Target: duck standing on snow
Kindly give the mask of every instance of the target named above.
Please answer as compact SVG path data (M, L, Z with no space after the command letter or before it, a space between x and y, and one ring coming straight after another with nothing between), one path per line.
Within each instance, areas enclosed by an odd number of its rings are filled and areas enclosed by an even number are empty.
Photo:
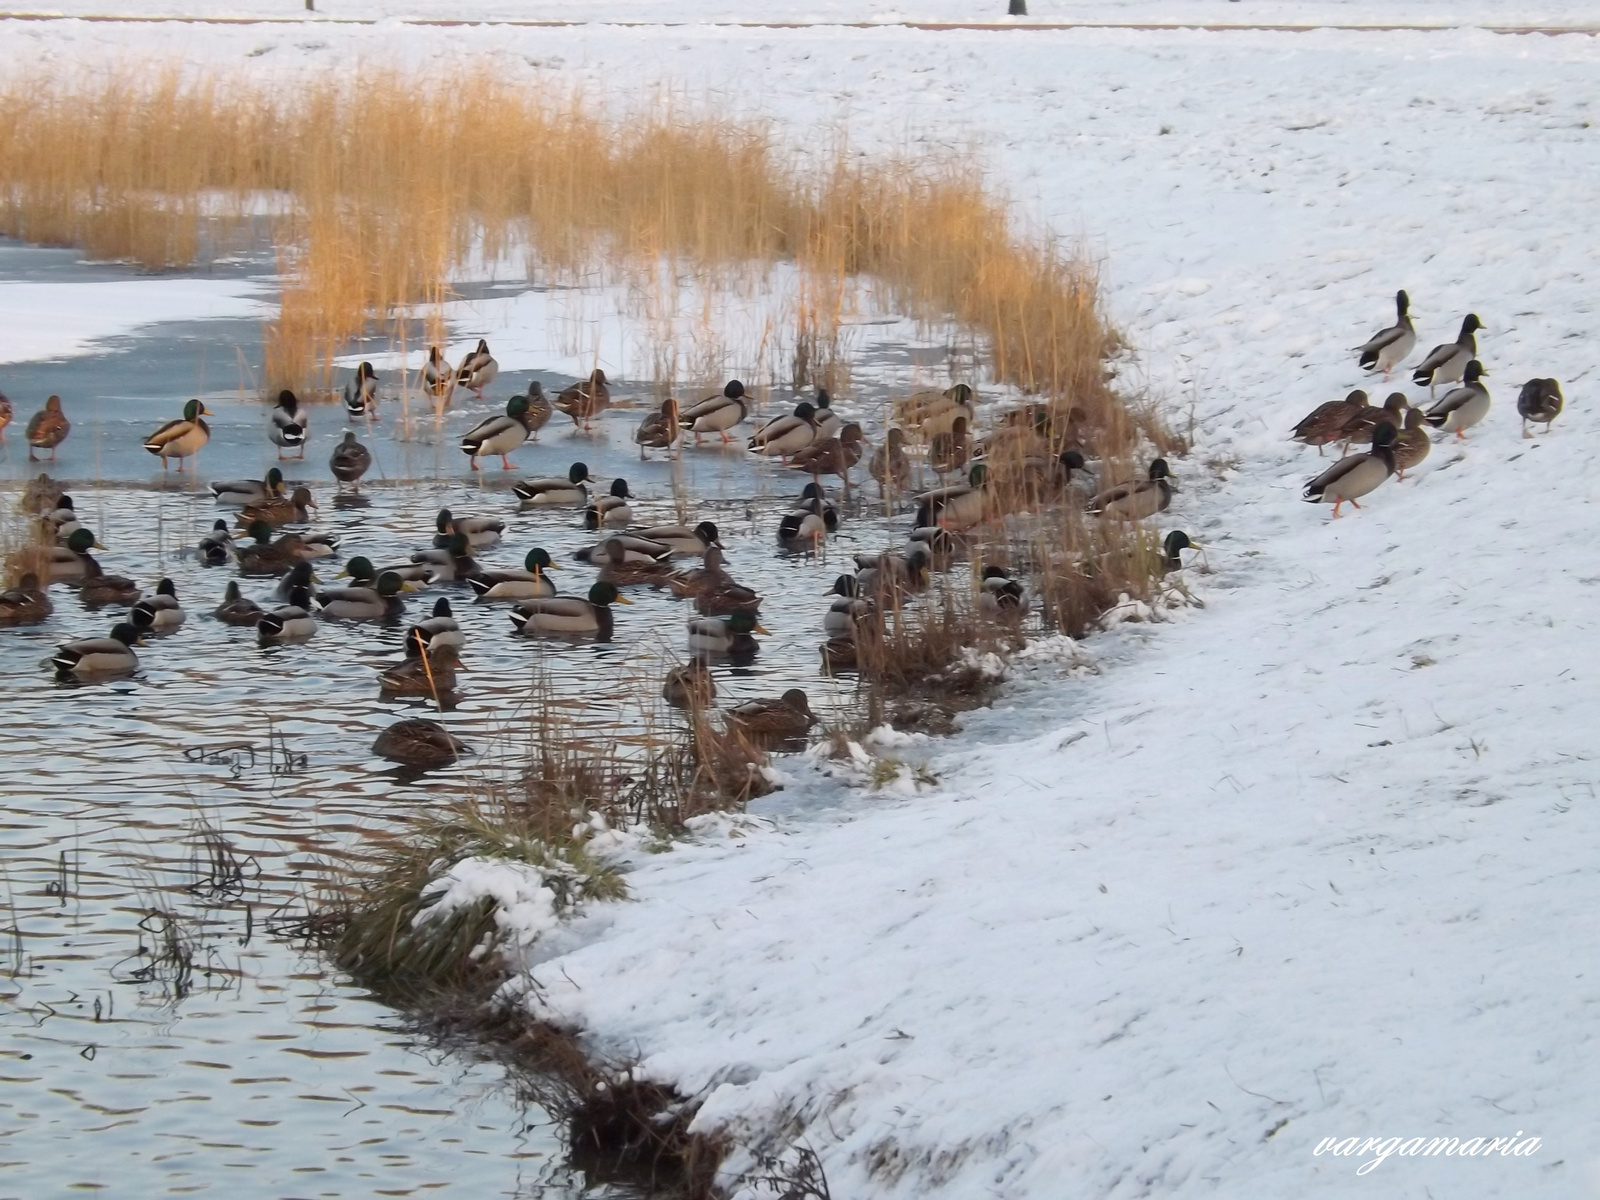
M338 490L342 491L347 482L358 488L359 481L372 466L372 456L369 450L358 441L353 431L346 430L340 443L333 452L329 461L330 470L338 482Z
M79 640L59 646L50 663L61 677L130 674L138 669L139 661L132 647L143 644L139 628L129 622L119 622L112 629L108 637Z
M1320 458L1323 446L1343 440L1343 430L1353 422L1360 419L1369 406L1369 399L1365 390L1357 389L1350 392L1345 399L1324 402L1298 423L1291 432L1291 440L1318 448Z
M1426 459L1431 450L1432 441L1421 409L1411 408L1405 413L1404 426L1397 434L1394 447L1397 481L1404 480L1406 471L1415 467Z
M344 390L344 401L348 414L353 417L370 417L376 413L378 404L377 375L370 362L364 361L358 366L353 388L348 383Z
M1564 403L1562 392L1558 381L1552 378L1536 379L1526 382L1520 391L1517 406L1522 422L1522 432L1524 439L1532 436L1528 431L1528 422L1542 423L1547 433L1553 420L1561 413Z
M586 505L588 498L586 482L594 482L585 463L576 461L570 468L566 478L543 478L520 481L514 485L513 491L523 505Z
M483 391L498 375L498 364L490 353L486 340L480 338L475 350L465 357L456 374L456 382L472 391L477 398L482 399Z
M1174 530L1167 535L1162 544L1158 565L1158 573L1163 576L1183 568L1181 551L1187 549L1202 549L1199 545L1193 542L1184 531Z
M303 460L308 428L306 418L302 412L297 398L292 390L281 390L276 404L269 414L268 432L269 438L278 448L278 460L284 460L284 448L299 448L297 457Z
M255 627L265 613L255 601L243 596L238 581L229 581L226 586L223 601L212 611L215 617L226 625Z
M1382 371L1386 380L1394 370L1411 352L1416 342L1415 330L1408 314L1409 300L1407 293L1402 289L1396 296L1397 319L1395 324L1380 331L1357 349L1361 368L1368 371Z
M1367 405L1345 426L1340 438L1346 445L1370 442L1372 432L1377 425L1386 421L1399 429L1403 426L1410 406L1404 393L1396 392L1388 396L1382 407Z
M591 586L586 600L575 597L557 597L525 601L519 604L510 620L521 636L536 636L540 634L589 635L609 642L614 630L611 604L632 604L619 593L614 585L603 580Z
M60 396L52 395L47 398L45 408L34 414L26 428L26 438L29 448L28 461L37 461L33 450L49 449L51 462L56 459L56 449L66 438L70 432L71 426L63 411Z
M530 430L525 420L528 410L528 399L522 395L514 395L507 403L504 413L487 419L464 435L461 444L462 450L469 455L469 463L472 470L479 470L478 457L498 455L502 458L503 469L513 469L507 455L522 445L529 438Z
M701 444L701 434L716 432L724 443L732 443L726 431L745 420L748 414L745 386L738 379L728 381L721 393L703 399L680 411L678 419L681 426L694 433L696 446Z
M1306 501L1316 503L1334 502L1334 517L1338 519L1340 506L1347 501L1360 510L1358 499L1372 492L1394 474L1396 467L1393 445L1397 436L1395 427L1385 421L1374 431L1371 452L1346 456L1305 486L1303 497Z
M1168 465L1164 459L1157 458L1150 464L1148 476L1145 480L1120 484L1101 492L1090 501L1090 512L1096 515L1117 517L1126 520L1142 520L1169 508L1174 490Z
M1476 358L1475 332L1484 328L1476 314L1469 314L1464 318L1457 341L1436 346L1418 366L1413 374L1413 383L1418 386L1429 386L1431 397L1437 384L1458 382L1462 380L1468 363Z
M185 459L194 455L209 441L209 428L202 417L212 415L198 399L191 399L185 405L182 417L164 424L145 441L144 448L161 459L165 471L169 459L176 458L179 464L178 471L183 473Z
M1462 386L1451 390L1428 409L1425 419L1431 426L1456 433L1458 440L1465 440L1465 430L1479 424L1487 415L1491 406L1491 399L1487 389L1479 380L1487 374L1478 360L1472 359L1465 368L1465 381Z
M611 398L604 370L596 368L588 379L566 387L556 398L555 407L572 418L576 426L581 424L586 431L591 428L593 418L611 406Z
M817 436L814 407L809 402L799 402L790 415L776 418L759 429L748 441L748 448L757 453L786 461L789 456L809 445Z
M676 401L669 397L662 404L658 411L647 416L636 429L633 440L640 446L641 460L645 459L647 448L671 448L679 437L678 410Z

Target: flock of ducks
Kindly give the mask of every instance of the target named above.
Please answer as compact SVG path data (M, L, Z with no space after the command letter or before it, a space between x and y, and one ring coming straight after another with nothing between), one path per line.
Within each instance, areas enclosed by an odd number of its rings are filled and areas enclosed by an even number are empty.
M685 627L688 661L670 672L661 691L670 705L706 706L717 692L706 660L751 655L766 632L759 619L761 596L732 577L716 524L652 525L636 521L629 483L618 477L600 490L585 463L575 462L563 477L521 479L512 488L520 512L567 510L598 538L572 556L597 571L591 584L561 595L552 576L561 569L543 547L528 549L517 568L485 568L473 557L501 542L509 523L502 517L439 511L429 545L392 564L350 557L336 586L322 586L315 565L339 554L339 536L310 529L317 508L310 485L290 485L276 465L263 478L212 482L217 504L238 510L234 522L218 518L194 548L201 562L275 580L269 595L253 599L232 579L211 616L229 625L252 628L261 645L304 642L326 622L408 622L402 660L385 667L378 678L383 695L441 697L453 692L465 638L447 593L418 621L406 611L413 592L470 590L471 604L506 604L513 636L610 639L615 631L613 608L631 604L626 592L639 584L664 588L695 605ZM1011 414L984 438L974 438L975 397L969 385L917 393L895 405L895 423L866 466L887 499L907 498L915 518L902 546L858 557L827 593L821 654L828 673L857 666L856 633L892 597L927 586L930 571L950 564L962 534L1034 500L1067 500L1107 519L1140 521L1168 509L1175 489L1166 461L1157 457L1142 478L1095 487L1077 428L1056 430L1042 405ZM139 669L138 647L181 631L187 618L172 580L163 578L149 595L133 580L107 574L93 556L96 536L79 522L71 498L42 475L24 497L46 541L45 567L0 596L0 625L40 621L51 613L50 584L74 586L85 606L127 605L129 613L104 636L63 644L48 662L61 677L124 675ZM836 476L849 490L851 472L870 450L860 424L840 417L825 389L741 438L748 453L810 477L776 529L781 550L814 551L840 527L840 512L822 482ZM599 370L550 399L536 381L460 439L473 469L486 457L508 458L559 410L584 427L612 405L606 375ZM633 435L642 453L714 439L729 446L751 413L751 397L738 379L688 404L669 399L645 417ZM734 706L723 713L728 726L763 747L793 746L818 722L802 690ZM454 760L465 748L437 722L411 719L391 728L374 748L386 757L424 767ZM146 448L183 466L209 437L203 404L191 399L181 417L152 434ZM292 449L302 458L308 438L307 409L286 391L269 412L266 431L281 460ZM423 374L432 387L482 390L498 370L482 341L460 368L447 372L436 350ZM979 581L979 603L992 614L1016 613L1026 605L1026 588L1001 566L986 565ZM373 459L353 429L346 429L328 461L338 490L359 486ZM958 481L913 494L907 444L915 437L925 445L932 469ZM348 408L370 418L379 402L376 373L364 363L345 390ZM1003 492L993 487L989 469L1004 450L1029 487ZM1188 536L1176 531L1164 543L1164 565L1179 567ZM61 413L55 398L39 416Z
M1346 455L1304 486L1303 499L1316 503L1333 503L1335 518L1346 501L1359 509L1359 499L1371 493L1393 476L1399 479L1426 459L1432 447L1431 430L1453 432L1460 441L1487 417L1493 403L1484 379L1488 374L1478 356L1475 334L1485 329L1477 314L1468 313L1455 340L1434 347L1411 372L1413 385L1429 388L1429 403L1413 406L1403 392L1392 392L1381 406L1373 406L1365 390L1353 390L1345 399L1325 402L1298 423L1291 432L1292 440L1312 446L1342 445ZM1355 349L1361 369L1390 378L1414 351L1417 337L1409 312L1409 296L1403 289L1396 294L1397 320ZM1547 432L1565 404L1558 380L1537 377L1522 385L1517 404L1524 438L1530 437L1529 424L1542 424ZM1366 452L1349 454L1350 446L1365 442L1371 446ZM1440 385L1455 385L1439 396Z

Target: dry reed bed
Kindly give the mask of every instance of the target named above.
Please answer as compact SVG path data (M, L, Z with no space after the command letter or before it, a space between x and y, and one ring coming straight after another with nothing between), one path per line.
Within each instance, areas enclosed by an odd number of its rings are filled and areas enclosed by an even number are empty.
M333 357L373 322L388 322L401 306L437 304L448 297L451 273L472 256L525 251L536 277L653 274L663 259L678 261L702 275L783 261L795 263L801 276L789 338L799 381L837 382L839 329L858 278L870 278L897 310L930 323L954 321L983 341L994 379L1080 410L1120 449L1156 426L1119 404L1105 384L1104 359L1116 342L1098 310L1095 269L1048 236L1024 234L1006 198L985 189L980 164L967 152L870 159L854 154L842 134L822 156L801 160L768 122L721 116L664 96L612 117L580 91L561 96L496 80L484 69L461 69L398 90L350 71L285 86L238 75L144 67L97 77L24 76L0 84L0 231L29 241L82 246L95 256L130 259L154 270L192 265L242 231L260 193L288 199L287 214L271 218L286 277L281 316L270 331L263 390L328 384Z

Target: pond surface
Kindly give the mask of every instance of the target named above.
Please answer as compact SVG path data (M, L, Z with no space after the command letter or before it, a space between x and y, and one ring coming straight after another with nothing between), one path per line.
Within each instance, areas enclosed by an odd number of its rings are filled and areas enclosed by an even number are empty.
M375 667L398 659L404 624L325 623L307 644L259 649L253 630L226 627L209 615L237 568L201 566L192 549L219 515L205 480L261 476L274 461L260 404L237 389L201 391L195 364L224 352L259 357L259 326L228 319L150 326L74 359L0 366L0 386L18 406L0 464L4 521L32 473L20 429L48 392L61 393L75 428L50 469L107 548L97 559L150 591L162 576L173 578L189 619L172 637L149 640L134 678L81 686L59 685L42 665L60 642L104 633L126 610L87 611L69 588L51 588L56 613L42 625L0 631L0 685L9 695L0 853L8 911L0 915L0 986L9 1036L0 1054L0 1127L7 1133L0 1199L99 1189L115 1196L236 1193L251 1196L605 1196L562 1165L561 1130L517 1101L498 1067L439 1049L273 929L273 918L298 911L330 856L372 830L394 830L406 812L516 762L527 744L532 693L548 693L597 737L675 718L658 703L664 671L686 658L687 603L662 590L629 588L610 643L514 638L504 605L475 605L466 587L432 588L406 602L414 619L447 594L467 635L459 707L439 717L477 753L452 768L408 779L370 753L377 731L427 705L379 699ZM582 596L596 575L570 553L595 541L570 508L520 511L509 486L518 478L561 474L582 459L604 487L620 474L635 491L638 522L716 521L732 575L764 595L762 650L750 664L715 664L720 704L803 686L820 714L852 704L854 683L818 677L825 591L852 553L890 546L903 522L860 513L818 558L780 554L775 523L808 478L718 444L643 463L630 439L649 392L618 384L623 403L586 435L560 414L514 457L516 471L469 472L458 438L530 377L506 372L483 400L457 404L441 423L391 402L358 431L377 460L358 497L336 501L326 459L346 424L340 408L313 407L306 460L282 463L287 479L307 482L321 506L312 526L341 536L341 555L318 568L325 586L353 554L392 563L431 543L437 508L506 519L504 542L475 556L487 567L516 567L536 544L556 558L561 592ZM217 414L193 474L165 476L140 443L195 393ZM273 580L241 581L265 605ZM192 970L158 952L175 941ZM884 345L885 361L911 352Z

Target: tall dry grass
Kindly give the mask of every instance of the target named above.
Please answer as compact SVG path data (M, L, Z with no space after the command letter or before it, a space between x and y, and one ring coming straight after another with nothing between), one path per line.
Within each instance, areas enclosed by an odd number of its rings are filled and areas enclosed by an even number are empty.
M272 223L286 277L281 315L269 334L264 390L327 383L332 358L372 321L387 321L398 306L437 305L449 296L451 273L473 258L525 251L533 275L551 278L654 272L663 259L679 261L702 276L778 262L795 263L801 280L788 335L796 380L838 385L846 378L839 337L857 281L870 280L898 310L931 323L956 322L983 341L994 378L1083 410L1119 444L1138 426L1104 385L1103 359L1115 341L1100 312L1094 267L1050 237L1025 232L1006 198L987 188L977 156L961 152L873 159L853 153L843 136L821 158L801 161L768 122L719 116L664 95L616 117L581 92L559 95L498 81L486 70L463 69L401 87L357 70L281 87L239 75L130 68L111 77L22 75L0 85L0 231L35 242L80 245L96 256L130 259L155 270L192 265L243 227L263 193L288 201Z

